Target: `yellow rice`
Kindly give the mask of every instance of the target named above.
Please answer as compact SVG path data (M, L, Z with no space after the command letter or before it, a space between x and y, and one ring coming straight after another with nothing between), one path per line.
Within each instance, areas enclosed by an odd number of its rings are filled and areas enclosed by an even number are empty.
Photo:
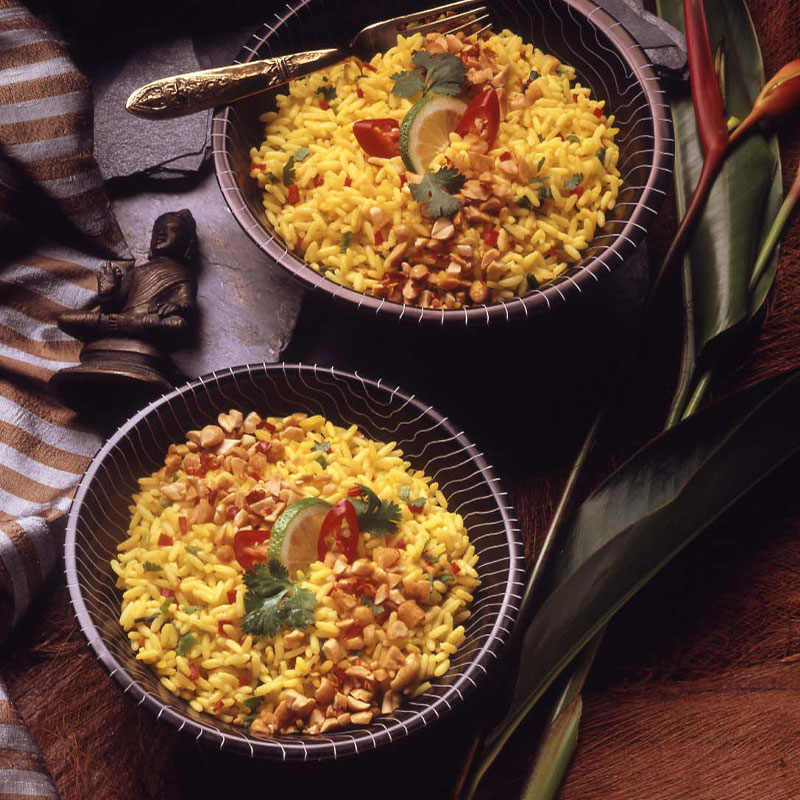
M151 666L169 691L187 700L196 711L213 714L227 722L244 724L256 705L262 716L275 710L290 688L310 698L334 667L345 669L356 661L353 654L335 665L320 652L327 639L341 637L343 628L331 596L334 577L331 566L317 560L297 578L318 597L313 623L301 645L286 640L286 629L269 639L242 633L239 626L245 614L243 570L236 560L225 563L216 555L221 545L231 543L237 527L234 521L181 524L186 504L170 501L161 491L170 484L191 482L182 468L171 472L166 468L139 480L140 490L134 495L128 532L111 564L122 593L120 621L139 660ZM451 656L464 640L464 622L479 579L476 570L477 556L460 516L447 510L447 500L428 476L412 466L393 442L384 443L366 438L355 425L342 429L321 416L268 419L277 432L258 428L250 438L257 442L283 437L291 424L303 430L299 442L278 438L286 446L282 459L269 464L258 480L248 472L233 475L229 456L205 476L208 486L234 484L233 489L250 492L278 476L295 482L303 496L319 496L334 504L359 483L369 485L381 498L396 501L403 511L397 534L390 538L362 533L366 559L371 560L376 548L393 544L401 551L397 570L403 582L429 578L432 587L423 622L411 634L402 652L419 655L419 675L404 694L419 693L448 670ZM359 653L362 663L380 660L388 643L379 643ZM170 454L199 451L197 435L190 434L188 444L170 448ZM197 639L185 655L177 655L178 640L189 632ZM422 510L413 514L403 498L425 498ZM324 460L313 446L323 440L331 445ZM397 618L397 611L392 611L383 628Z
M430 229L402 179L406 171L399 157L388 159L368 157L353 136L353 123L364 118L392 118L401 122L413 101L392 95L392 74L411 69L411 54L423 46L422 36L398 37L396 46L370 61L376 71L363 70L355 60L289 83L288 94L278 94L276 110L264 113L265 138L260 147L252 149L251 175L263 190L263 202L267 220L288 247L331 280L361 292L374 293L387 271L384 259L396 242L393 233L379 246L369 212L376 204L393 225L409 223L424 237ZM497 63L509 65L507 93L522 91L532 69L542 76L536 82L544 95L528 108L506 111L490 156L510 152L524 160L533 176L546 179L553 199L540 201L537 184L513 183L514 199L527 198L533 209L512 205L500 231L502 274L487 283L492 300L510 299L560 275L570 264L578 262L614 206L621 186L614 114L605 115L604 103L593 99L589 89L576 82L574 70L505 29L481 41L497 53ZM300 202L287 204L287 189L279 178L290 155L301 145L310 149L310 156L295 165ZM449 147L429 168L455 162L468 144L453 132ZM319 87L335 86L337 96L327 111L320 106ZM583 175L580 195L564 190L564 181L577 174ZM321 186L313 186L318 175L324 180Z

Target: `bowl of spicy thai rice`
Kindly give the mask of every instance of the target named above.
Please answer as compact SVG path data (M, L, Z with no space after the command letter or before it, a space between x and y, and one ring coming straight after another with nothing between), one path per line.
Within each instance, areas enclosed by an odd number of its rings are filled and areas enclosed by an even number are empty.
M153 403L122 426L99 452L82 480L69 518L66 547L68 583L79 624L101 662L129 696L181 730L244 754L281 759L332 758L374 748L405 736L445 715L472 692L489 672L513 627L524 577L521 545L511 510L489 466L462 433L430 407L396 389L348 373L314 367L258 365L200 378Z
M267 254L307 285L361 308L421 322L471 323L522 318L556 307L592 287L624 261L642 239L664 196L671 158L669 124L655 75L642 51L619 24L588 0L491 4L492 24L488 31L399 35L394 46L364 61L353 58L217 112L212 126L217 174L225 199L246 231ZM364 25L402 12L404 8L349 7L342 16L300 2L275 24L270 23L248 43L239 60L249 60L293 49L323 45L309 17L325 18L328 40L345 40Z

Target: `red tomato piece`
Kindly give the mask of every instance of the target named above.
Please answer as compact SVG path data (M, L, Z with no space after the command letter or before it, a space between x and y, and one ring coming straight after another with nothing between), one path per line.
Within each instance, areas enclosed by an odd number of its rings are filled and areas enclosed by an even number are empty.
M493 145L499 128L500 116L499 98L495 89L488 86L482 93L475 96L468 105L455 130L456 133L463 137L469 133L473 133L486 141L490 149Z
M171 546L173 543L173 538L165 534L160 534L159 538L158 538L157 542L159 546Z
M390 158L399 155L399 139L400 125L396 120L388 118L358 120L353 126L354 135L359 144L368 155L377 157Z
M270 538L271 530L263 529L242 529L235 534L233 545L236 558L240 565L247 571L252 570L257 562L267 562L267 548L266 544Z
M300 201L300 197L299 190L296 184L292 184L288 189L287 197L286 202L289 204L296 204Z
M360 532L355 508L349 500L343 499L336 503L326 515L321 526L318 541L318 559L323 560L328 552L334 550L343 554L350 561L354 561Z

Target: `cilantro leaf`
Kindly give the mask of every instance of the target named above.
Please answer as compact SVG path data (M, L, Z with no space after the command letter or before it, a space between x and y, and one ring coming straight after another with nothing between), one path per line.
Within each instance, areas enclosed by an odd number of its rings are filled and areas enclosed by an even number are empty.
M145 561L143 567L144 567L144 571L149 572L160 571L162 568L162 566L149 561Z
M528 81L531 82L538 79L541 76L539 72L535 70L531 70L530 74L529 75Z
M169 608L173 599L167 596L162 603L160 607L160 614L164 615L166 616L169 612Z
M192 555L199 556L200 551L198 547L191 545L185 548L187 552L191 553Z
M331 448L330 442L326 440L323 440L314 444L311 449L312 452L319 451L326 454L330 452Z
M422 556L425 561L430 564L437 564L439 560L439 557L434 556L423 551Z
M384 613L384 607L380 605L376 605L367 595L363 594L361 596L361 604L369 609L374 615L379 615Z
M450 53L444 53L432 55L424 50L418 50L412 54L412 64L425 70L424 78L420 70L413 70L392 74L392 78L395 82L392 92L395 96L409 98L422 91L423 96L431 93L454 96L459 94L466 80L466 68L460 58Z
M319 86L315 91L316 94L321 94L325 101L329 103L337 97L336 87L329 85L327 86Z
M197 642L197 637L192 633L188 633L179 638L176 650L177 655L181 656L185 656Z
M536 208L532 202L527 196L523 195L514 202L519 207L532 211Z
M466 177L454 167L444 167L435 172L426 172L421 182L410 186L411 194L414 200L422 204L427 204L428 213L434 217L451 216L457 212L461 205L460 200L452 195L461 190Z
M563 184L564 188L570 191L575 190L580 183L585 179L583 173L576 173L565 180Z
M345 253L349 248L351 244L352 236L352 231L344 231L343 234L339 250L340 253Z
M575 143L580 143L580 139L578 136L574 135L571 135L567 136L567 141Z
M161 615L157 612L151 615L144 617L137 618L133 621L137 624L141 623L150 624L157 619Z
M326 469L328 465L328 460L324 454L320 453L313 459L324 469Z
M540 172L544 164L545 164L546 158L545 156L542 156L539 161L537 167L537 171L539 171Z
M200 605L196 605L192 606L191 605L187 605L182 607L183 611L188 614L192 614L197 612L204 607Z
M259 696L254 696L256 697L251 697L244 700L243 703L246 707L252 711L256 709L262 702L264 698Z
M552 192L549 186L540 185L538 189L538 196L540 201L548 200L553 198Z
M312 591L298 587L290 580L287 567L271 558L267 565L258 564L254 571L247 572L244 579L247 589L244 600L246 615L241 626L244 632L266 637L274 637L283 627L304 628L313 623L313 611L316 606L316 597Z
M393 95L404 98L412 97L423 90L424 86L421 74L417 69L409 71L395 73L390 76L395 82L392 92Z
M411 489L410 485L404 485L398 490L398 494L401 499L405 501L409 500L410 494L410 489Z
M605 166L606 149L602 147L596 151L596 156L602 165Z
M402 517L400 507L392 501L381 500L375 492L362 484L357 484L361 492L361 498L351 498L350 500L356 511L360 531L382 536L394 534Z
M269 180L270 183L274 184L279 182L279 178L271 171L267 171L269 172L265 173L265 177Z
M288 187L293 184L295 180L295 164L307 158L310 154L310 150L306 147L299 147L289 158L284 167L283 174L283 184Z

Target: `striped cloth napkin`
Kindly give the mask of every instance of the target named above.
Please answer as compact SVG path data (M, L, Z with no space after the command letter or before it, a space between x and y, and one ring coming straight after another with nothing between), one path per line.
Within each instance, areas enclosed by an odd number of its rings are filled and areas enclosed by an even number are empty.
M76 421L74 413L60 405L48 392L47 382L54 371L77 362L81 344L58 331L55 320L66 310L85 308L93 303L98 268L107 258L126 259L129 254L110 209L103 182L92 154L92 99L89 84L71 62L65 46L33 16L12 0L0 0L0 643L26 611L59 557L65 516L80 475L100 443L98 435ZM0 678L0 800L59 797L38 747L16 711Z

